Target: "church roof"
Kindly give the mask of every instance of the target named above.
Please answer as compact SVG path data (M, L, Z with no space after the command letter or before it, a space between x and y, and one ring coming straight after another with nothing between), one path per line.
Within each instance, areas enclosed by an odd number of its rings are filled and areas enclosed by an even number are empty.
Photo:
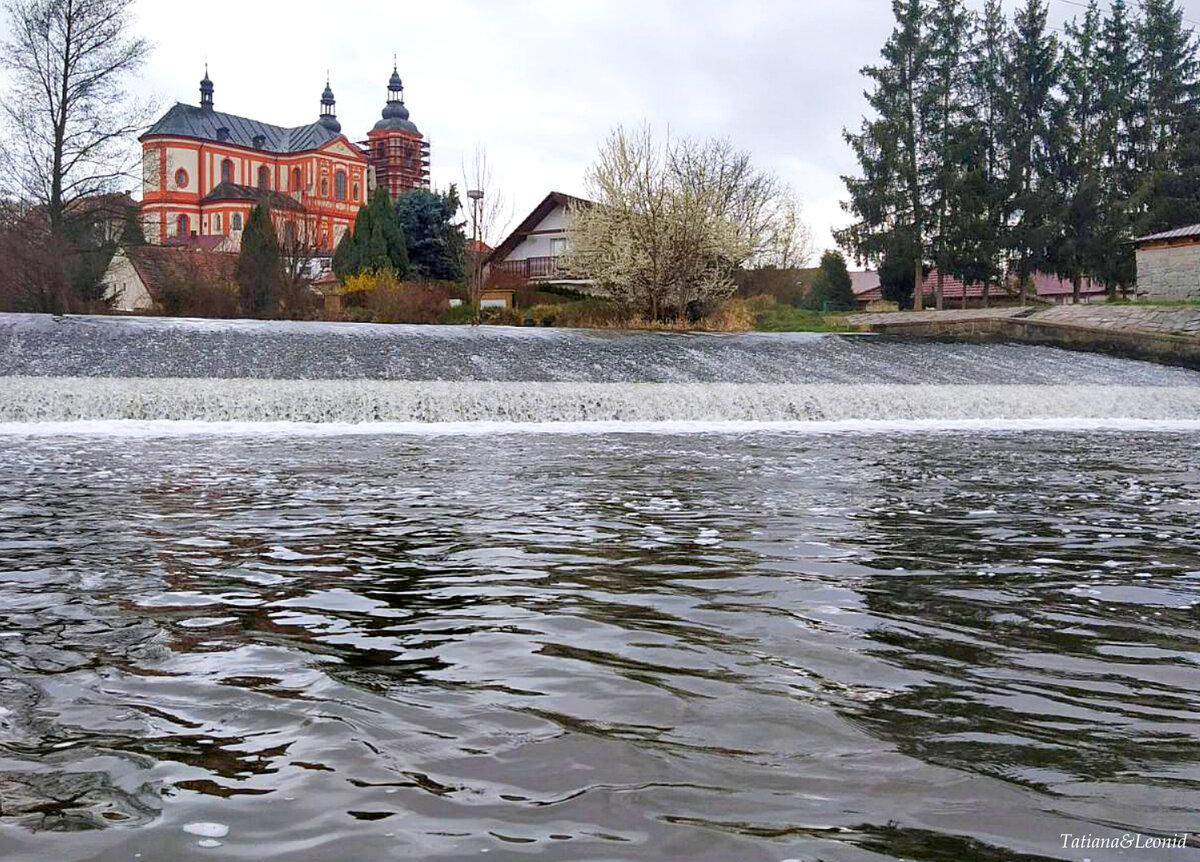
M289 195L276 191L262 190L254 187L226 182L221 182L202 198L202 203L237 201L243 201L258 202L263 199L271 209L289 210L303 212L303 206Z
M318 122L294 128L281 127L227 113L219 112L181 103L177 103L145 133L144 137L159 135L188 137L215 142L225 142L246 148L282 154L302 152L317 149L340 134ZM261 137L263 143L255 148L255 140ZM220 129L226 129L227 137L219 136Z

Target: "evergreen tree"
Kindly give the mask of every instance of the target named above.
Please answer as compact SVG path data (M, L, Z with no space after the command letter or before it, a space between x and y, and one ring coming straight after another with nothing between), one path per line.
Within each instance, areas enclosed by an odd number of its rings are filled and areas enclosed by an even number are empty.
M965 225L957 219L962 212L960 198L967 191L964 187L965 147L969 147L968 127L972 119L965 101L967 67L964 60L969 34L970 17L960 0L934 0L929 20L928 52L928 83L923 88L924 102L922 113L929 150L929 161L925 166L925 181L933 222L930 238L932 257L937 267L935 302L939 310L943 308L943 284L946 273L955 268Z
M1141 67L1136 61L1133 27L1125 0L1114 0L1104 21L1099 50L1100 120L1097 131L1101 162L1097 256L1093 263L1092 276L1108 287L1110 293L1133 284L1136 277L1136 265L1132 248L1124 241L1132 237L1132 201L1137 185L1134 127L1136 123L1136 94L1141 91Z
M1100 11L1096 0L1091 0L1081 22L1074 20L1066 25L1066 43L1063 54L1062 77L1065 102L1060 118L1058 141L1054 154L1061 206L1058 236L1051 253L1058 276L1072 282L1074 302L1079 302L1083 276L1099 269L1103 252L1101 233L1102 218L1100 204L1102 185L1100 170L1103 154L1100 130L1103 121L1101 68L1097 58L1102 38Z
M460 207L457 188L453 184L446 194L439 194L425 190L407 191L397 199L396 208L406 242L408 259L414 274L428 278L443 280L458 280L462 278L465 241L461 224L454 221Z
M854 151L863 176L843 178L850 197L842 206L855 218L853 225L837 234L838 243L866 262L881 262L885 255L908 254L915 284L921 280L927 235L930 229L928 200L921 170L930 160L924 126L923 107L928 104L929 46L923 27L929 9L923 0L892 0L896 25L882 52L883 64L862 69L872 86L866 96L877 117L864 120L859 134L844 133ZM922 298L919 292L915 295L915 307L921 308Z
M381 188L376 191L368 205L359 210L353 231L347 231L335 252L333 263L334 269L338 276L343 278L363 272L389 270L402 277L410 271L405 239L398 214L386 190Z
M1185 27L1182 10L1175 0L1145 0L1141 22L1137 29L1138 57L1141 70L1141 85L1135 100L1134 143L1139 183L1134 203L1135 213L1133 229L1137 233L1147 233L1179 226L1177 219L1196 221L1197 207L1190 202L1200 191L1190 187L1179 174L1184 165L1184 152L1190 145L1185 131L1195 126L1194 114L1197 110L1197 44L1193 33Z
M140 207L132 206L126 209L125 217L119 244L123 248L139 247L146 244Z
M278 240L269 210L265 203L259 203L252 210L242 234L240 252L236 267L236 274L242 313L254 317L267 317L275 311L280 292L281 270L281 258Z
M804 303L805 307L813 310L844 311L855 310L858 306L844 255L837 251L827 251L822 257L819 268Z
M1046 0L1026 0L1014 16L1011 53L1007 78L1009 97L1006 136L1007 184L1012 210L1002 243L1018 276L1024 303L1032 273L1050 266L1057 232L1056 224L1061 218L1061 199L1056 190L1055 155L1061 123L1060 106L1054 94L1061 81L1057 38L1048 32Z

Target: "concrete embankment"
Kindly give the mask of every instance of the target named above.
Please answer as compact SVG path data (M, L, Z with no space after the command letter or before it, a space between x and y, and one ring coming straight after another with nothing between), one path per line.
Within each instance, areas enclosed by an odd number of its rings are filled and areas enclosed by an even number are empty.
M972 341L1005 340L1109 354L1200 368L1200 306L1106 305L1080 305L1045 308L1009 308L866 314L852 316L851 322L872 331L896 335Z

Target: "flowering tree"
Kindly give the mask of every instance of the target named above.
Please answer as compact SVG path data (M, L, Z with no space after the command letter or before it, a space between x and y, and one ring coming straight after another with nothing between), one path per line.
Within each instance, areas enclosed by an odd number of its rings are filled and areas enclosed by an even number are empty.
M586 176L586 189L595 206L574 208L568 215L568 251L563 264L571 271L590 278L614 300L653 320L682 317L692 308L707 305L735 292L735 274L744 267L762 265L795 265L811 256L811 245L792 190L771 174L755 169L748 153L735 149L728 140L656 140L648 127L631 133L620 127L613 132Z

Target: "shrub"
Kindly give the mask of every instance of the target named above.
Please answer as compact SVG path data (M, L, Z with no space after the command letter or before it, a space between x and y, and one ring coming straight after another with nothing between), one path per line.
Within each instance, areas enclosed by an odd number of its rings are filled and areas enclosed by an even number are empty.
M755 315L748 303L744 300L730 299L722 303L715 312L702 319L700 328L712 331L724 331L728 332L753 330L755 323Z

